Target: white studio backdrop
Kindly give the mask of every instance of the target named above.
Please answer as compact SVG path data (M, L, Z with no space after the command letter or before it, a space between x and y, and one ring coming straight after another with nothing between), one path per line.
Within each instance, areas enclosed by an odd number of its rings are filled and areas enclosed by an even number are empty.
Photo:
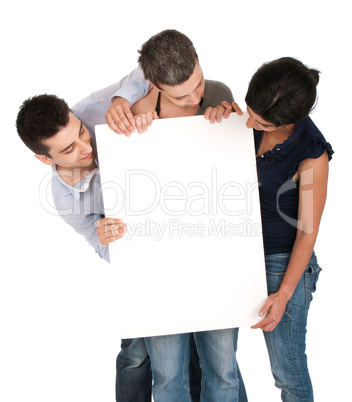
M323 270L311 308L307 339L307 354L317 401L344 400L348 394L349 375L341 359L348 362L352 356L348 344L350 333L344 327L348 314L348 296L351 277L350 266L345 254L351 240L346 234L351 224L349 205L350 188L347 182L347 159L351 141L349 122L349 95L351 88L349 47L351 35L348 1L337 0L332 4L315 0L290 3L277 0L217 3L205 1L180 1L170 4L166 2L76 1L48 2L35 0L31 2L21 1L1 4L2 63L1 68L1 113L4 123L1 165L3 181L1 203L3 219L0 295L1 310L0 353L1 386L0 399L9 402L25 400L48 401L114 401L115 358L120 349L115 316L114 295L123 284L110 281L115 274L110 266L96 256L87 244L55 214L45 182L49 169L35 159L17 137L15 123L18 108L24 99L36 94L53 93L66 99L69 105L73 105L91 92L115 82L136 67L139 48L150 36L164 29L175 28L189 36L195 44L206 79L222 80L230 87L236 100L243 109L246 89L251 76L262 63L283 56L292 56L321 71L318 106L311 116L336 151L330 169L329 195L315 250ZM249 401L275 402L280 400L280 394L274 387L262 333L243 327L239 336L238 359L247 389Z

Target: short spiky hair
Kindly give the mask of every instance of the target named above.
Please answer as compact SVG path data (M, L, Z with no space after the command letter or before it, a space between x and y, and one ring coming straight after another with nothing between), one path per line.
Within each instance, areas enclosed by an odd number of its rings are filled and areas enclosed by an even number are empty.
M41 95L35 96L24 101L20 108L16 121L17 131L20 137L27 147L31 149L34 153L43 155L50 156L48 147L42 141L52 137L67 125L69 121L69 114L70 110L66 102L54 95L49 95L45 94Z
M189 79L193 72L196 64L198 61L198 56L191 40L185 35L175 30L165 30L153 36L145 43L139 51L140 55L138 60L146 79L157 86L165 84L171 86L180 85Z

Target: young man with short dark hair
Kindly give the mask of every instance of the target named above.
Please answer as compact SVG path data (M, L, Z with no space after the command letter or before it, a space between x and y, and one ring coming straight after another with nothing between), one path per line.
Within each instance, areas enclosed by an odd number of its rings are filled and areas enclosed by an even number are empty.
M191 400L188 370L190 355L190 345L194 338L200 358L200 364L202 371L202 400L216 402L243 401L247 400L243 384L240 395L239 386L241 379L236 359L238 328L213 331L207 331L190 334L182 334L144 338L151 361L153 377L153 395L155 402L181 402ZM205 80L199 63L198 56L191 41L183 34L174 30L166 30L150 38L141 48L139 60L142 71L153 87L147 95L132 106L131 110L136 119L147 114L156 113L159 118L164 118L199 115L204 114L208 108L214 108L224 101L233 102L232 94L229 88L220 82Z
M125 227L120 219L105 219L101 190L100 176L96 157L95 132L95 124L105 124L105 114L111 104L111 96L119 96L116 103L120 109L121 121L128 119L128 115L124 115L124 111L129 110L129 106L148 92L149 86L139 68L118 83L93 93L70 109L66 102L54 95L43 95L35 96L24 101L19 111L16 122L18 134L26 145L34 152L36 158L53 169L52 188L54 202L60 216L79 233L83 235L101 257L109 261L108 244L122 237ZM121 351L117 357L116 400L120 402L144 402L150 400L151 378L148 356L143 339L130 339L121 341ZM126 129L123 125L120 132ZM117 126L121 122L116 122L115 130Z

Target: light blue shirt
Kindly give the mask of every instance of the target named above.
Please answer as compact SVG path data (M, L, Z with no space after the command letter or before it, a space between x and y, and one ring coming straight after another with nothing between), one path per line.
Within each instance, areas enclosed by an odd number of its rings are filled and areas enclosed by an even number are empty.
M105 217L101 190L101 186L99 169L97 168L92 171L79 183L73 187L64 182L54 166L53 170L52 187L53 198L55 206L60 216L77 232L84 236L89 243L99 255L107 261L109 261L109 255L108 246L104 246L100 243L96 229L97 221ZM102 124L106 124L105 114L110 106L112 99L116 96L124 97L129 101L131 105L146 95L150 89L150 83L146 81L140 68L137 68L119 82L110 86L93 93L89 96L78 103L71 109L74 114L87 128L91 136L92 146L96 151L95 130L95 125Z

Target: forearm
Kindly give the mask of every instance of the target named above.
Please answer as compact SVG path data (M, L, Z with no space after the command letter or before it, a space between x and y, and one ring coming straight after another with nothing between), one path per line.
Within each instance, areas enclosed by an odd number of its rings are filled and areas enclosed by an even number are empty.
M287 301L291 298L307 266L311 257L316 239L318 233L305 233L298 230L296 240L293 247L290 260L285 274L278 293L281 296Z
M131 106L140 99L144 97L148 93L151 88L149 81L145 80L142 70L138 66L138 68L134 70L128 75L123 78L119 83L119 87L116 91L112 96L111 101L112 103L116 97L120 97L124 98L128 100Z
M318 233L322 214L323 213L326 197L328 173L328 156L326 152L317 159L308 159L302 162L299 172L300 176L300 189L298 219L298 226L296 238L291 255L291 258L281 285L279 292L287 301L291 298L298 283L303 274L312 254Z

